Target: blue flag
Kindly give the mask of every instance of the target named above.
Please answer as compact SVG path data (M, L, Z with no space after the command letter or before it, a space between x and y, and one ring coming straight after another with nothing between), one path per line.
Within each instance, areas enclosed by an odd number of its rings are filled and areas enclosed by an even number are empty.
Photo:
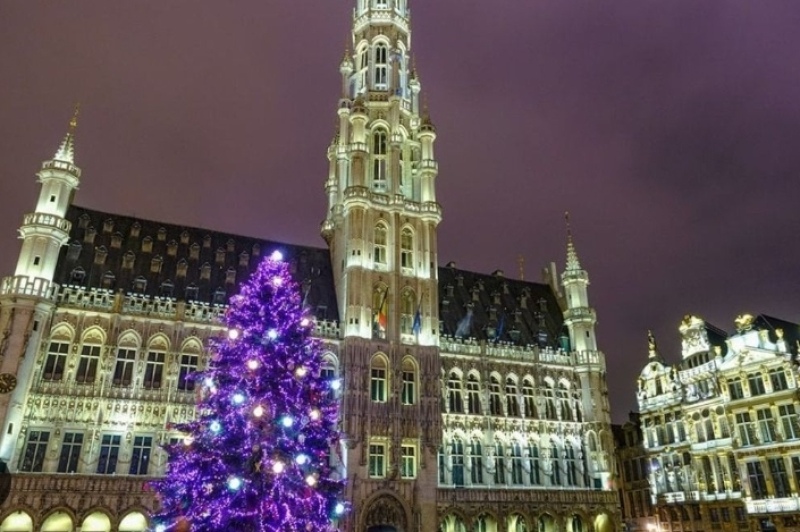
M418 307L414 316L412 328L412 333L418 335L421 331L421 316L419 307Z
M503 335L505 326L505 314L503 314L500 318L496 331L495 336L495 343L497 343Z

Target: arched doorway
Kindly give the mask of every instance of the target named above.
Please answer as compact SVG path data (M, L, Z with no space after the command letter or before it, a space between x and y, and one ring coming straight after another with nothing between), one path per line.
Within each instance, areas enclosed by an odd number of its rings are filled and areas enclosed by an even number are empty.
M73 532L74 526L71 516L65 512L60 511L51 514L44 522L41 527L41 532Z
M148 527L147 518L140 512L131 512L124 517L120 523L119 528L119 532L144 532Z
M602 514L597 515L594 522L594 528L596 532L613 532L614 528L614 524L613 521L609 515L605 513L600 513Z
M0 532L33 532L33 524L31 516L23 511L17 511L6 517L0 525Z
M363 528L367 532L408 532L406 513L404 508L399 500L390 495L382 495L371 502L368 506L364 515Z
M111 532L111 522L108 516L101 512L96 512L84 518L81 528L81 532Z

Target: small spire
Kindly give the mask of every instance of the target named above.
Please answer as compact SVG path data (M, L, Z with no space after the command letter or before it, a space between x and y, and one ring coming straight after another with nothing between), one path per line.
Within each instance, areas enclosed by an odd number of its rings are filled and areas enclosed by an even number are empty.
M572 234L569 211L565 211L565 217L567 233L567 258L566 271L577 271L582 269L579 260L575 247Z
M651 330L648 330L648 360L658 360L659 356L656 339L655 339L654 335Z
M76 103L72 118L70 119L68 131L66 135L53 159L70 163L74 163L74 147L75 137L80 109L80 103Z

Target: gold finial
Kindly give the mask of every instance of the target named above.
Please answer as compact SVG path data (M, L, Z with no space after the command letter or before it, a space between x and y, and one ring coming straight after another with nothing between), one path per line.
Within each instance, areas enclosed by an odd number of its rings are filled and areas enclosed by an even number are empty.
M518 255L519 277L521 281L525 280L524 268L525 264L525 260L522 254Z
M72 134L76 130L80 111L80 102L76 102L73 115L70 120L69 125L70 131Z

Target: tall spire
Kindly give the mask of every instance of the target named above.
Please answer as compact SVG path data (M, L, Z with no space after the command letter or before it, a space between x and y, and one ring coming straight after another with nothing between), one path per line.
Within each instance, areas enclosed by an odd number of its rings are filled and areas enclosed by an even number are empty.
M71 163L74 163L74 149L75 135L80 108L80 104L76 103L72 118L70 119L68 131L66 135L54 157L55 160Z
M580 263L575 247L571 230L570 217L568 210L565 215L567 234L567 256L566 271L578 271L582 269Z

